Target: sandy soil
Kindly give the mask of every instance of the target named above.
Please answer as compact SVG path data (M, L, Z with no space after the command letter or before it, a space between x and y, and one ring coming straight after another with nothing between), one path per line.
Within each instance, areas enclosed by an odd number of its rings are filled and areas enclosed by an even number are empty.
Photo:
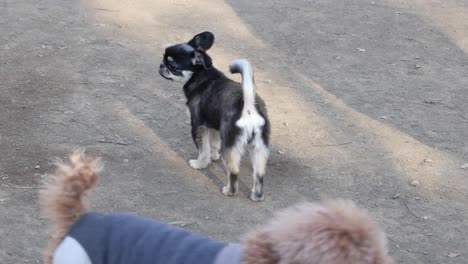
M274 211L304 200L316 201L323 197L342 197L352 199L361 206L367 208L388 233L390 250L399 263L468 263L468 171L460 167L468 162L468 2L460 0L374 1L341 0L293 1L263 0L258 1L106 0L65 1L61 0L0 0L0 188L0 263L40 263L40 252L44 245L47 222L41 217L36 200L37 192L44 175L52 170L54 158L63 157L75 146L87 147L88 151L102 156L106 163L106 170L93 197L93 208L107 212L129 212L176 223L197 233L226 241L237 241L242 234L271 216ZM189 40L194 34L208 29L216 34L216 42L211 53L218 68L226 71L230 61L242 57L250 59L255 68L258 92L267 102L273 127L271 156L266 179L266 202L253 204L248 198L250 183L248 162L243 165L240 194L233 198L224 197L219 191L225 180L222 168L218 162L204 171L194 171L186 163L197 154L191 141L181 85L163 80L157 73L164 45ZM420 183L415 187L408 184L414 179Z

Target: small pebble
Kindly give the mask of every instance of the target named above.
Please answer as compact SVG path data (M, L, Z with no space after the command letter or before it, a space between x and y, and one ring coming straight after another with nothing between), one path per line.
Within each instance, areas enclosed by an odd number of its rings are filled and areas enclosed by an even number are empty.
M40 165L37 165L33 168L36 169L40 169Z
M411 180L413 181L409 182L410 185L416 187L420 185L419 181L417 180Z
M416 70L417 69L421 68L421 66L417 64L415 66Z
M278 153L282 155L286 153L283 151L279 151L281 150L277 151Z
M396 194L391 198L394 199L398 199L400 195L398 192L397 194Z
M428 163L432 163L432 159L424 159L424 162Z
M434 106L437 102L434 100L429 100L431 99L427 100L424 100L424 103L429 104L433 104Z
M428 216L423 216L424 221L425 220L428 220Z
M451 258L455 258L461 255L460 253L456 252L449 252L447 255L447 257Z
M461 164L460 168L465 170L468 169L468 163L466 163L462 165Z

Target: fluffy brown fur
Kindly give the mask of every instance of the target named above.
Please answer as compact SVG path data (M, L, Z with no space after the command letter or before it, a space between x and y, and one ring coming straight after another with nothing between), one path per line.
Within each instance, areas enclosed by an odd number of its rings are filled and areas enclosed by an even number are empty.
M394 262L387 254L386 242L384 233L370 218L366 211L358 208L350 201L327 201L321 204L308 203L282 211L266 225L248 234L243 242L245 247L244 264L250 264L390 264ZM83 202L84 196L95 184L102 167L99 160L85 157L81 151L75 151L70 156L70 164L58 163L56 172L51 176L50 180L40 194L40 199L47 215L54 223L53 230L47 251L44 260L45 264L51 264L54 252L74 224L87 209Z
M358 208L350 201L336 200L338 201L327 201L321 205L309 203L285 210L277 215L269 224L247 235L244 243L246 247L245 264L343 264L347 263L372 264L390 264L394 262L387 254L386 240L383 232L370 218L366 211Z
M94 186L98 175L102 170L102 166L99 159L94 159L84 156L83 151L77 150L70 155L70 164L68 165L62 162L58 162L56 172L48 178L48 182L45 187L40 193L40 202L45 214L53 221L53 227L50 236L49 244L44 256L44 264L51 264L53 253L74 224L82 214L86 212L87 208L83 201L86 192Z

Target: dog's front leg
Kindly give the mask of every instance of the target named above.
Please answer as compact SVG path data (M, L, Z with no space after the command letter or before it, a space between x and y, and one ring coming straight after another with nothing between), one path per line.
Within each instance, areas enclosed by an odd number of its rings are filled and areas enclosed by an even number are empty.
M192 135L193 139L197 146L199 154L197 160L190 160L189 163L190 166L195 169L204 169L210 164L211 160L210 135L208 128L201 126L197 127L192 127ZM197 142L199 137L201 142Z

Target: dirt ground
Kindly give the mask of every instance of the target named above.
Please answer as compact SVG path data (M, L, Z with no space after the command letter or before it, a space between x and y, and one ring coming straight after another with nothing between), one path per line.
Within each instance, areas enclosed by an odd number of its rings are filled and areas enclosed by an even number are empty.
M323 197L348 197L368 210L387 232L391 254L401 263L468 263L468 169L462 168L468 161L468 0L374 0L259 1L237 0L218 1L158 0L0 0L0 187L0 263L41 263L40 253L45 244L47 221L41 217L36 200L38 188L46 173L51 172L54 159L79 146L104 157L106 169L93 196L93 208L100 211L135 213L180 225L197 233L225 241L238 241L242 233L270 218L274 211L304 200L316 201ZM157 73L164 45L186 41L203 30L215 32L216 41L211 53L218 68L225 71L230 61L242 57L250 59L255 68L258 92L267 102L272 123L272 152L265 181L266 200L259 204L247 199L251 183L247 161L243 164L240 194L234 198L224 197L219 190L226 180L219 162L202 171L192 170L186 162L197 154L191 141L181 85L164 80ZM410 186L412 180L418 180L419 186Z

